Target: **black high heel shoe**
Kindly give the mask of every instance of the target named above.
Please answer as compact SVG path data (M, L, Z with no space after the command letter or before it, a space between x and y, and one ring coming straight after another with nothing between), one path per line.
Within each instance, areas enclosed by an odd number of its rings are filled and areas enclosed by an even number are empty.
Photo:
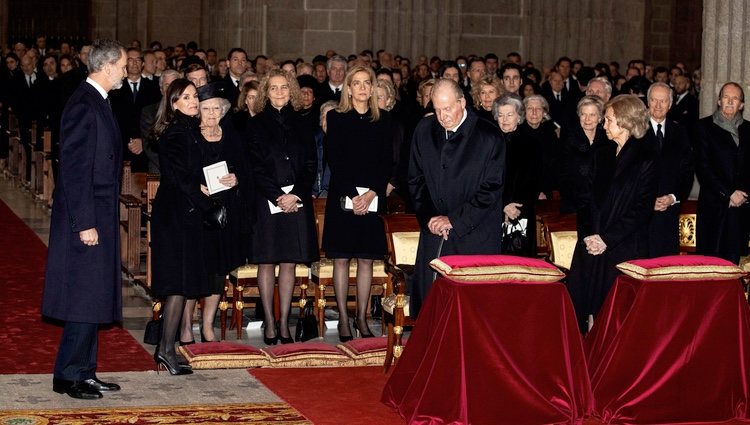
M291 333L289 333L290 335L289 337L285 337L281 336L280 329L280 325L277 325L276 330L276 334L281 344L289 344L294 343L294 339L291 337Z
M265 344L269 346L272 345L276 345L278 338L279 340L279 335L278 331L276 331L276 335L273 336L275 337L270 337L270 338L266 336L266 330L268 330L264 328L263 331L263 340Z
M340 342L344 343L353 340L353 337L350 331L350 335L341 335L341 333L342 323L340 319L339 322L337 326L339 334L339 338ZM346 327L348 328L348 320L344 323L346 323Z
M358 333L361 338L370 338L375 336L371 333L371 332L365 320L365 325L362 329L358 324L358 319L355 318L353 322L353 326L355 331ZM362 332L366 330L366 333Z
M216 341L214 340L207 340L203 332L203 328L201 327L200 331L201 343L214 342Z
M158 351L154 353L154 359L157 366L157 375L163 366L172 376L179 375L188 375L193 373L192 369L189 366L185 367L178 364L176 367L170 363L168 359Z

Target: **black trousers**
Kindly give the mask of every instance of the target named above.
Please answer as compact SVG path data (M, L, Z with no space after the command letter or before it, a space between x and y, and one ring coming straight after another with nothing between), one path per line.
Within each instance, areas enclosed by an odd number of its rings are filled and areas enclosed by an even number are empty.
M80 381L95 377L97 362L98 335L99 325L94 323L66 322L61 339L59 348L56 359L54 370L54 377L60 379L72 381Z

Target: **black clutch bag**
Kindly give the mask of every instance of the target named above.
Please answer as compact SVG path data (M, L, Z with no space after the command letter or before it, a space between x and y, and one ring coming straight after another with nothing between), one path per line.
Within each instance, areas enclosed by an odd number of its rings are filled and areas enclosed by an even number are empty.
M221 200L217 198L212 198L212 206L204 213L203 220L205 225L210 228L215 229L225 229L227 222L227 210L225 206Z
M145 344L154 345L158 345L161 337L162 321L161 317L159 318L150 320L146 325L144 333L144 338L143 340Z
M298 319L296 330L296 342L302 342L319 337L317 320L313 312L313 300L309 300L305 305L305 316Z

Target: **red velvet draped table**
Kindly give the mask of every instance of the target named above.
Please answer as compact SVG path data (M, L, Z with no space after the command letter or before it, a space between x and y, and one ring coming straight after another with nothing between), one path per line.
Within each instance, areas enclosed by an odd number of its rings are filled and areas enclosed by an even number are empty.
M581 338L576 323L574 311L565 287L560 283L467 283L440 278L435 281L426 299L406 347L383 391L382 401L412 424L524 424L579 423L591 411L592 397Z
M689 281L642 281L626 276L620 276L611 290L586 341L587 360L596 403L594 416L606 423L642 424L722 421L748 418L748 393L750 389L750 323L748 319L748 307L739 280Z

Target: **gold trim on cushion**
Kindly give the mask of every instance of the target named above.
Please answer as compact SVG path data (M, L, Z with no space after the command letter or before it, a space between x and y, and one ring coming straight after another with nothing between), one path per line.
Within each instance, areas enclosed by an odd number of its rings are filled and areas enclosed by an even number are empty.
M534 267L515 265L510 264L506 265L499 265L477 266L457 268L453 268L438 258L430 262L431 266L444 276L452 280L460 282L514 281L529 282L557 282L565 276L559 269L551 267L547 268Z
M188 362L193 369L222 369L243 368L266 367L270 365L269 359L262 353L253 354L229 353L204 354L198 355L193 355L187 347L179 346L178 349Z
M405 264L414 265L416 262L417 250L419 242L419 232L393 232L391 235L393 246L395 264Z
M354 361L342 353L336 354L312 353L301 353L277 358L264 351L271 367L319 367L332 366L339 367L352 366Z
M230 272L230 275L238 279L253 279L257 278L258 266L255 264L246 264ZM310 268L304 264L295 264L295 277L310 277ZM279 270L279 266L277 264L275 267L275 276L278 277Z
M737 266L731 265L706 265L672 266L656 267L648 269L629 262L623 262L616 266L621 272L629 276L640 280L663 281L667 281L674 280L678 281L693 280L721 280L738 279L742 277L746 274L742 269Z
M349 357L350 357L355 366L361 366L382 365L385 360L386 350L385 346L382 350L373 351L362 353L356 353L344 344L340 344L336 347Z

